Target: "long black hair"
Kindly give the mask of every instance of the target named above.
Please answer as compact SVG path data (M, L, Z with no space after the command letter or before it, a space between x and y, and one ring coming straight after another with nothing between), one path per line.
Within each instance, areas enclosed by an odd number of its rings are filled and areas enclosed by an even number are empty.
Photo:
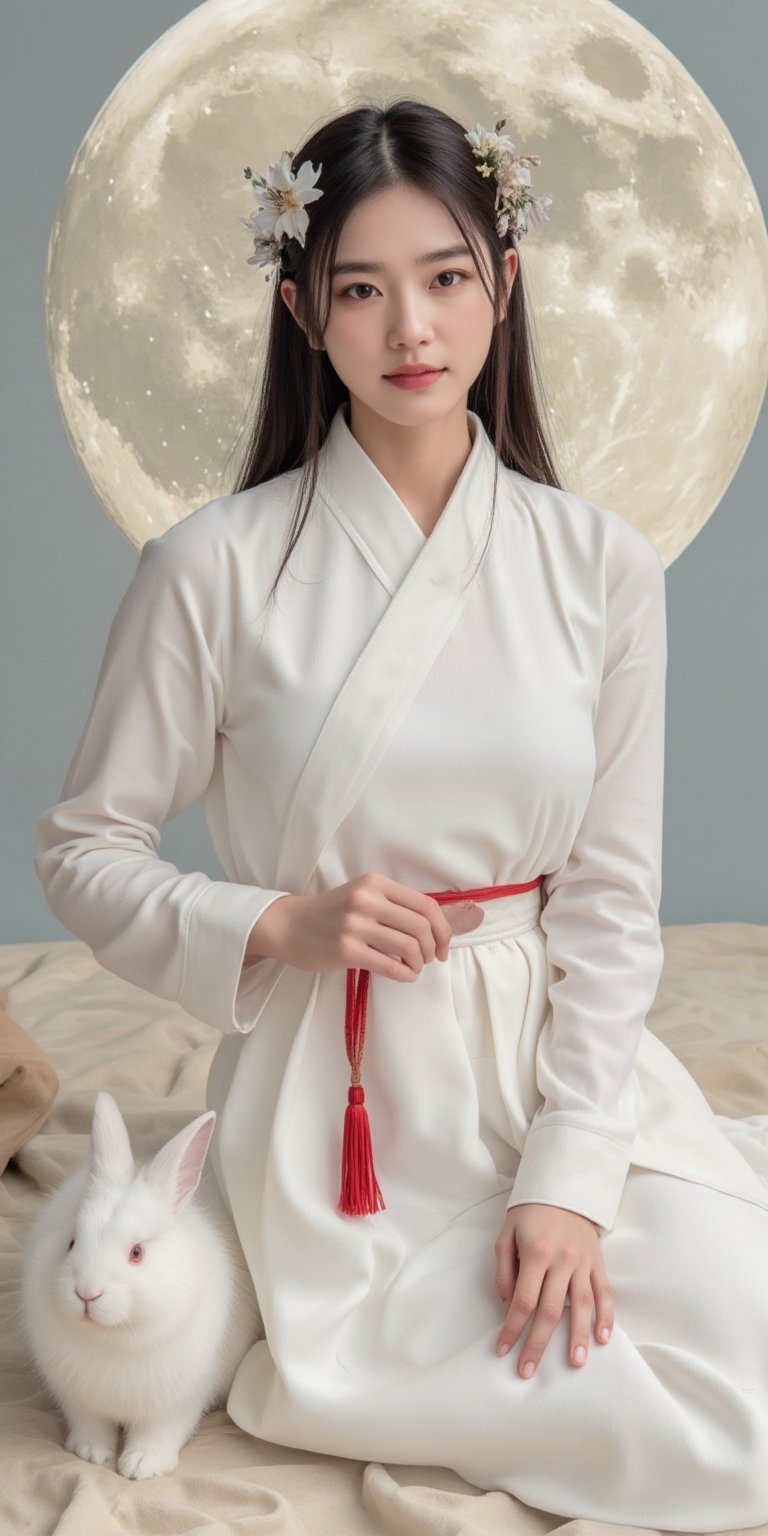
M399 99L387 104L366 104L344 112L318 128L291 157L293 174L305 159L321 167L322 198L310 204L305 247L294 238L283 240L269 323L264 370L246 448L231 491L238 492L304 466L287 547L269 596L273 595L306 520L317 481L317 456L338 408L350 395L321 346L331 307L331 274L342 226L359 200L396 185L408 184L440 201L449 211L470 248L495 314L502 313L507 293L507 266L502 252L516 243L511 229L501 238L496 231L496 178L479 175L463 125L435 106L412 99ZM500 462L541 483L560 487L537 398L541 388L527 312L522 265L518 265L505 316L495 327L486 361L468 393L468 407L481 418ZM296 281L296 319L280 295L279 284L285 276ZM491 257L492 291L488 286L478 237L484 240Z

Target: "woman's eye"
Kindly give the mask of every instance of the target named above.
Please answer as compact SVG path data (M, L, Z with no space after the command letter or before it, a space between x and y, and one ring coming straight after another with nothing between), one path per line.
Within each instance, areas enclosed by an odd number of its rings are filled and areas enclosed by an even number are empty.
M373 290L373 285L360 282L351 285L342 291L341 297L352 295L354 290L364 289ZM465 279L466 274L456 271L446 271L438 274L438 278L449 276ZM451 283L442 286L452 288L461 284Z

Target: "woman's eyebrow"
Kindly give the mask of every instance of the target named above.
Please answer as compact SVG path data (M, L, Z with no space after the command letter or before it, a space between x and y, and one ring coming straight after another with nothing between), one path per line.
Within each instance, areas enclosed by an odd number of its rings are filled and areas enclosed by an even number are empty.
M416 258L416 264L420 266L462 255L472 255L469 247L465 244L459 244L439 250L426 253ZM343 273L358 272L382 272L386 270L385 264L380 262L365 262L352 260L338 264L333 267L331 275L336 276Z

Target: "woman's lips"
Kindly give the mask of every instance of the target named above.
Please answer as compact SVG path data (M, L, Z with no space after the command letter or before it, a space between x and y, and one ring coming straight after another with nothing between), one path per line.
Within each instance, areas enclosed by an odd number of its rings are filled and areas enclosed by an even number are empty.
M446 370L432 369L417 373L383 376L391 383L399 387L407 389L423 389L440 377Z

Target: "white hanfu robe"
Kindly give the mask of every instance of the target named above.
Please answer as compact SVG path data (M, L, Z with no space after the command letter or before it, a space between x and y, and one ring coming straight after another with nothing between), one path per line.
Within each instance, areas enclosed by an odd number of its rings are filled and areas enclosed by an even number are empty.
M40 818L35 864L52 910L105 967L221 1030L206 1097L218 1116L210 1153L254 1280L267 1334L241 1360L226 1407L239 1426L266 1441L349 1458L451 1467L479 1489L498 1488L557 1515L706 1532L768 1520L768 1114L742 1122L715 1115L690 1073L645 1024L664 962L659 923L666 655L664 570L653 544L618 514L501 465L478 414L467 412L473 445L449 500L428 537L356 440L340 405L321 451L321 480L273 608L264 605L283 552L300 471L206 504L145 546L110 631L92 706L58 803ZM484 902L485 920L408 983L371 974L362 1078L384 1211L352 1217L338 1211L343 1124L350 1074L344 1039L346 970L314 974L268 958L244 967L246 940L256 920L280 895L321 893L371 871L429 893L545 879L542 888ZM611 1342L591 1340L584 1368L569 1363L567 1305L531 1381L517 1371L529 1328L505 1358L494 1350L505 1312L495 1288L494 1244L508 1208L530 1202L564 1206L598 1223L616 1314ZM182 871L157 855L161 823L201 799L226 881ZM499 471L492 536L487 541L495 467Z

